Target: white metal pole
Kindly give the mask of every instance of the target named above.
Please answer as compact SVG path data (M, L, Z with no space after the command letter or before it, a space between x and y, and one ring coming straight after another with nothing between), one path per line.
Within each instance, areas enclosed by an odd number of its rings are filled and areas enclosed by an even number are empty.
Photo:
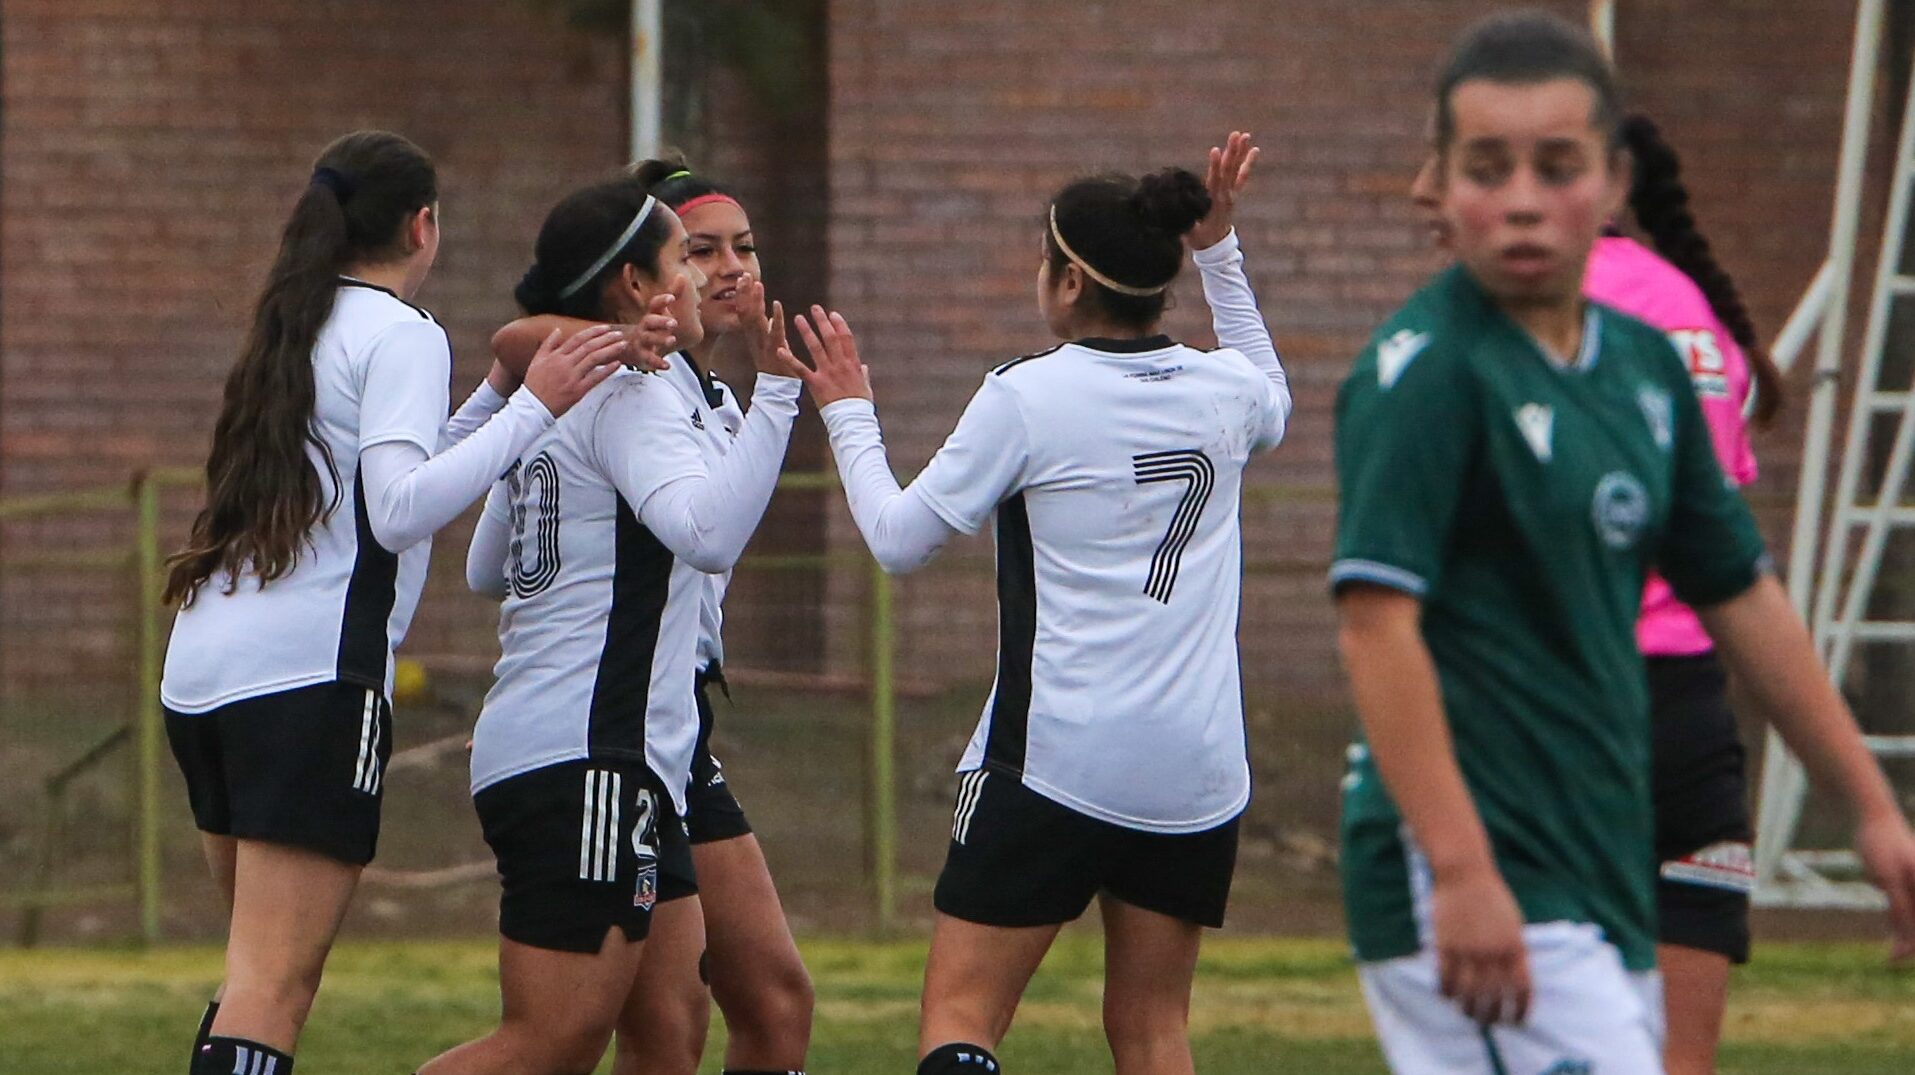
M662 0L632 0L630 16L630 138L628 147L630 160L634 162L653 156L660 150L662 138Z
M1613 63L1615 56L1616 0L1591 0L1589 15L1590 28L1597 41Z
M1772 360L1785 373L1793 368L1819 327L1827 311L1833 272L1832 263L1825 262L1818 271L1812 283L1776 338L1770 352Z
M1788 584L1796 609L1819 627L1822 616L1809 605L1814 588L1815 541L1821 530L1829 451L1835 413L1865 169L1873 96L1884 18L1884 0L1860 0L1848 82L1843 134L1831 226L1829 298L1818 349L1790 553ZM1773 731L1766 742L1754 864L1759 888L1773 885L1781 858L1791 843L1806 788L1806 775Z
M1821 534L1830 450L1839 389L1866 163L1873 97L1884 17L1885 0L1861 0L1852 59L1831 230L1829 299L1820 337L1801 470L1795 530L1791 545L1789 583L1799 611L1814 614L1817 628L1821 626L1822 608L1810 609L1817 536ZM1844 466L1859 465L1859 460L1843 460ZM1839 550L1823 550L1826 555L1839 555Z

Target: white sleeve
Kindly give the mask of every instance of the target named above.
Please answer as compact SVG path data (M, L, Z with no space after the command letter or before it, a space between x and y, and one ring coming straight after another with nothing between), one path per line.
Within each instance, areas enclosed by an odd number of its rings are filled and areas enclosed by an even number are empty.
M997 374L988 375L964 411L952 433L908 489L955 530L968 535L978 531L1010 492L1022 484L1029 455L1029 438L1015 394Z
M1293 404L1284 367L1243 269L1244 258L1235 228L1213 246L1193 252L1193 260L1199 267L1205 299L1212 312L1214 329L1220 345L1241 352L1263 373L1268 383L1263 432L1256 445L1261 449L1272 448L1282 439Z
M429 455L438 449L448 410L451 353L444 329L424 316L392 323L372 339L359 366L359 447L362 452L377 445L396 442L411 443Z
M466 579L469 588L474 592L498 599L504 598L509 592L507 572L511 533L509 489L505 482L497 482L487 496L482 514L473 535L466 559Z
M499 394L488 381L483 380L460 407L447 421L441 432L437 451L444 451L459 443L483 426L490 417L505 407L507 398Z
M958 531L927 503L917 486L901 491L890 468L873 404L865 399L841 399L821 410L855 523L873 555L888 574L908 573L927 563Z
M443 453L429 457L424 447L409 439L392 439L362 449L359 463L370 527L377 541L389 551L400 552L431 536L470 506L553 421L551 414L528 388L515 391L505 407L468 438Z
M778 480L795 417L801 381L762 374L757 380L750 410L730 451L709 470L675 390L656 378L635 382L598 413L592 445L598 463L652 534L678 557L702 572L718 573L733 567L762 518Z

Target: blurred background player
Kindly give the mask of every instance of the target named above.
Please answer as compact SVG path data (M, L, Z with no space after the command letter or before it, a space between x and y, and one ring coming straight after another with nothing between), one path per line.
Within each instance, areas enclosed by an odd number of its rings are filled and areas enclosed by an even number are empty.
M1663 1055L1671 1075L1713 1073L1727 997L1729 966L1746 962L1749 954L1749 899L1753 883L1745 759L1720 662L1702 624L1659 577L1651 574L1637 631L1649 676L1656 839L1657 966L1663 978L1667 1036ZM1748 438L1748 421L1765 426L1783 403L1783 376L1761 346L1732 278L1720 267L1691 214L1676 155L1647 116L1631 116L1621 130L1633 164L1629 211L1654 245L1653 250L1611 228L1594 246L1583 284L1584 296L1664 330L1687 365L1720 465L1742 487L1756 479L1756 461ZM1439 245L1448 247L1435 162L1431 157L1419 173L1411 191Z
M698 725L692 679L709 572L729 570L753 532L776 484L796 407L798 365L779 353L783 335L763 313L762 288L747 280L746 301L755 304L759 370L754 409L732 451L720 457L700 430L716 419L694 407L660 374L624 370L526 451L490 497L468 554L468 584L505 598L500 620L501 658L473 737L472 786L482 829L499 862L502 1020L496 1032L432 1060L423 1072L577 1073L597 1065L629 996L656 909L660 927L703 934L682 819ZM536 262L516 291L526 311L638 324L652 310L668 312L683 343L702 334L694 292L704 279L687 261L688 240L678 216L633 182L621 179L591 186L560 201L540 228ZM615 332L598 326L579 336Z
M292 211L243 351L230 375L206 470L207 496L186 548L171 558L165 598L180 603L161 684L168 735L184 774L209 865L231 908L224 985L202 1022L192 1068L195 1075L255 1071L286 1075L330 948L362 869L374 855L391 733L392 653L406 632L424 584L430 536L471 504L512 458L611 371L624 341L604 334L540 351L521 390L498 369L448 424L449 348L443 328L408 300L427 278L439 247L437 173L425 153L398 135L365 130L327 146Z
M1437 85L1436 187L1448 240L1458 260L1378 332L1338 396L1337 462L1342 496L1333 583L1342 620L1340 641L1368 744L1353 749L1343 824L1345 901L1365 994L1390 1064L1401 1073L1662 1069L1659 982L1655 975L1649 703L1634 631L1648 568L1654 565L1699 613L1732 667L1814 772L1841 792L1860 817L1857 844L1872 875L1889 893L1898 952L1915 948L1915 837L1774 578L1748 510L1725 483L1689 379L1660 332L1583 302L1581 291L1591 248L1627 193L1619 95L1609 65L1584 33L1553 16L1528 13L1490 18L1463 37Z
M722 604L731 575L727 572L712 575L703 609L696 684L700 725L688 798L687 822L704 924L704 948L677 944L690 933L680 930L647 946L617 1037L616 1075L668 1075L695 1070L705 1043L711 1001L715 998L727 1024L725 1071L731 1075L802 1072L808 1047L812 1012L812 989L760 846L711 745L715 719L710 687L717 685L730 698L723 677ZM745 418L735 393L713 373L721 347L751 345L753 311L743 301L751 281L759 278L758 242L745 209L726 188L675 160L643 162L632 169L633 180L679 214L689 236L688 262L705 276L699 306L703 337L671 357L670 381L687 396L687 406L707 408L715 419L704 431L720 454L728 450ZM522 363L555 327L566 333L580 332L593 322L549 315L523 318L500 330L493 345L508 365ZM782 307L774 303L773 317L783 319Z
M999 1070L994 1055L1028 982L1062 927L1099 900L1107 943L1103 1024L1119 1075L1179 1075L1193 1071L1187 1032L1189 997L1203 927L1221 927L1236 855L1239 819L1250 795L1236 640L1241 572L1239 505L1242 468L1281 440L1291 405L1286 377L1247 281L1231 219L1257 153L1248 134L1236 133L1210 155L1207 180L1175 168L1141 178L1106 176L1073 181L1051 200L1037 282L1038 307L1063 345L1001 365L987 377L942 448L908 488L899 490L886 457L866 375L845 319L816 308L797 327L817 369L807 382L823 413L854 518L873 555L892 573L920 568L951 538L996 519L1000 644L997 684L964 758L948 856L935 891L937 913L922 1001L919 1075L981 1075ZM1194 251L1223 350L1202 353L1159 333L1167 289L1181 269L1186 240Z

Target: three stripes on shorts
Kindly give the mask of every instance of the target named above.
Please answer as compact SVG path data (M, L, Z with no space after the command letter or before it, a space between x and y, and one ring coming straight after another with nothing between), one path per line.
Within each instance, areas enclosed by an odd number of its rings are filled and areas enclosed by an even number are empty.
M954 815L952 838L957 844L964 844L968 837L970 826L981 797L988 771L982 768L963 775Z
M378 691L368 689L362 716L362 725L360 743L353 784L355 790L371 794L378 794L384 774L378 757L382 737Z
M245 1046L235 1046L235 1065L231 1075L275 1075L278 1058L263 1051Z
M620 839L620 794L622 790L622 774L615 771L588 769L585 774L583 819L582 823L579 874L581 880L607 882L615 880Z

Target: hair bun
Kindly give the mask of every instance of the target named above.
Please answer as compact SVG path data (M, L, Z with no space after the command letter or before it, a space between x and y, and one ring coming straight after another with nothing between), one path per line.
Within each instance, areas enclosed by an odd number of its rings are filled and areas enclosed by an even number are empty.
M1176 236L1182 236L1191 230L1212 208L1212 200L1202 180L1190 171L1180 168L1167 168L1159 172L1142 176L1133 203L1146 226Z
M550 279L550 275L541 263L535 262L524 274L513 292L515 300L528 316L559 312L561 301L557 288Z

